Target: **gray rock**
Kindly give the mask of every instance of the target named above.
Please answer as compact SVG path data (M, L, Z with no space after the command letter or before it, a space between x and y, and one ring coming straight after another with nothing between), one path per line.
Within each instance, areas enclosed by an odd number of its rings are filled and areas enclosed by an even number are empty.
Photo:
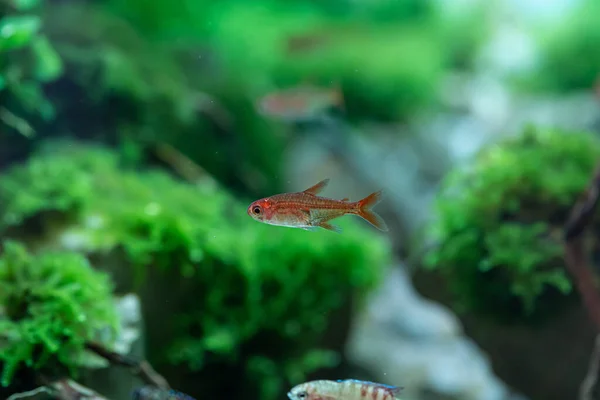
M383 286L371 296L365 309L357 318L351 332L346 350L347 356L351 362L369 370L381 382L405 387L403 398L415 400L427 399L502 400L514 398L510 391L493 373L488 359L474 343L463 335L461 326L457 318L446 308L420 297L414 290L407 275L401 266L390 270Z
M132 350L133 344L140 338L141 328L141 307L139 298L133 294L127 294L117 300L117 306L119 314L121 330L114 349L117 352L123 354L129 354Z
M120 329L119 334L113 350L136 359L144 359L142 321L140 300L135 294L128 294L116 299L117 306L120 322ZM126 369L122 367L109 367L104 361L102 364L96 365L96 369L88 371L81 383L95 390L110 399L129 399L133 390L141 384L138 378L134 376Z

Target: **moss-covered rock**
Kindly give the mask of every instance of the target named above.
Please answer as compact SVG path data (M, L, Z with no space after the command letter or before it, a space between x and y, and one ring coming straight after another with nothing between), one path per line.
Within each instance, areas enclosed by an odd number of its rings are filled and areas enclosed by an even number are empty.
M110 345L116 339L118 319L112 296L112 284L107 274L93 270L86 258L76 253L64 252L46 252L36 255L29 253L23 245L12 241L6 241L0 256L0 348L1 386L10 386L15 374L26 368L44 372L51 376L64 374L76 375L85 358L85 343L93 341Z
M461 309L501 317L516 317L531 316L533 311L549 311L565 298L555 293L568 294L571 290L571 283L565 271L562 253L562 227L574 202L587 185L600 156L600 139L588 133L529 127L518 136L484 150L470 168L453 172L446 178L437 200L437 222L433 228L440 245L428 255L427 265L438 270L446 276Z
M178 372L167 373L174 382L190 378L195 384L181 382L176 386L189 393L211 397L218 393L244 391L244 397L270 399L284 389L286 380L298 381L313 368L329 365L336 359L331 353L315 350L331 316L355 292L363 293L378 282L390 248L372 232L348 218L339 221L346 231L341 235L273 227L255 222L245 214L248 201L242 202L219 188L203 186L197 187L178 181L162 171L124 168L117 154L105 148L69 143L35 155L28 164L16 166L0 178L0 228L3 234L21 238L35 225L39 234L26 240L42 248L66 248L84 253L93 259L96 266L111 271L120 291L136 290L142 295L150 357L158 366L179 365Z

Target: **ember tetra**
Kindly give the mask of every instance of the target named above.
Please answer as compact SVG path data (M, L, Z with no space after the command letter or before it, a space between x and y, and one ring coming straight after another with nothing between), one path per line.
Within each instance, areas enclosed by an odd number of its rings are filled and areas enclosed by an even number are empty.
M279 194L255 201L247 208L247 213L257 221L272 225L283 226L315 231L319 227L336 232L341 232L340 228L330 223L329 221L347 214L356 215L366 220L381 231L388 231L387 225L381 217L371 209L381 200L382 191L375 192L361 200L351 203L348 198L338 200L317 196L329 183L329 179L326 179L301 192Z

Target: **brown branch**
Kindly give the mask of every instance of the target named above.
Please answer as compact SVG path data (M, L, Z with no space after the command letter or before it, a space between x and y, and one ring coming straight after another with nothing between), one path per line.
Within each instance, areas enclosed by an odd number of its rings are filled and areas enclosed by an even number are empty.
M596 170L589 186L572 209L569 219L564 228L564 247L566 267L572 277L581 296L589 316L596 327L596 331L600 334L600 295L595 284L595 277L588 262L584 242L584 234L592 220L600 198L600 164ZM579 396L580 400L600 400L599 374L600 352L600 335L597 335L596 340L587 375L581 386Z
M600 195L600 166L598 166L588 187L582 195L580 200L573 208L567 224L565 226L565 240L567 241L581 235L591 220L595 209L598 203Z
M566 266L569 272L572 276L590 317L594 323L598 332L600 332L600 296L594 283L595 278L589 265L588 265L583 238L586 229L591 221L596 208L600 199L600 167L598 167L595 172L591 183L580 199L575 205L572 210L568 221L564 229L564 234L565 242L564 246Z
M207 116L215 124L217 128L223 131L233 131L233 116L226 107L213 97L201 92L195 92L192 101L195 103L197 110Z
M22 400L31 399L36 397L40 394L42 393L46 393L47 394L52 392L49 388L45 386L42 386L35 389L29 391L18 393L16 393L7 398L7 400Z
M86 344L87 349L95 353L109 362L114 365L119 365L130 369L131 372L148 384L163 389L171 389L166 379L156 372L148 362L144 360L140 361L135 360L123 355L107 349L99 344L90 342Z
M155 154L165 163L177 173L190 183L195 184L206 182L213 184L216 184L216 180L205 170L174 147L166 143L157 143L154 148Z
M58 399L63 400L108 400L108 399L94 391L71 380L67 379L62 379L51 384L50 386Z
M109 400L96 392L69 379L64 379L52 382L42 376L42 381L46 382L45 385L29 391L11 395L7 400L19 400L36 399L40 394L44 393L58 400Z
M600 388L597 383L598 383L600 376L600 371L599 367L600 361L600 335L597 335L595 343L594 350L591 356L587 374L580 388L580 400L591 400L600 399Z

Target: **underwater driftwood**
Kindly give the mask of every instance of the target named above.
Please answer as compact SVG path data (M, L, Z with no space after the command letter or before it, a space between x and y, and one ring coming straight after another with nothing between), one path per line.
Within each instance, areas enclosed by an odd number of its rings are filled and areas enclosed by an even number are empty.
M166 379L156 372L148 362L144 360L140 361L136 361L131 358L107 349L101 345L96 343L87 343L86 348L105 359L112 364L129 368L132 374L136 375L146 383L150 385L155 386L161 389L171 389Z
M40 379L45 385L32 390L12 395L6 400L37 400L41 394L45 394L60 400L110 400L92 390L76 382L69 379L62 379L57 381L51 382L46 378L41 375ZM86 348L101 357L107 360L112 366L122 366L128 368L132 374L136 375L147 384L162 391L170 390L170 387L166 379L156 372L148 362L144 360L138 361L126 356L110 350L97 343L86 343Z
M573 277L591 320L595 323L596 331L600 332L600 295L595 285L595 278L591 268L588 264L583 235L591 221L600 199L600 164L596 169L590 184L577 203L573 207L569 219L564 228L564 236L565 242L564 246L566 266L569 272ZM600 400L600 388L598 384L600 376L600 333L596 339L587 374L580 388L580 400Z
M25 392L12 395L6 400L37 400L41 394L46 394L56 399L63 400L109 400L94 391L71 380L65 379L50 383L44 386Z

